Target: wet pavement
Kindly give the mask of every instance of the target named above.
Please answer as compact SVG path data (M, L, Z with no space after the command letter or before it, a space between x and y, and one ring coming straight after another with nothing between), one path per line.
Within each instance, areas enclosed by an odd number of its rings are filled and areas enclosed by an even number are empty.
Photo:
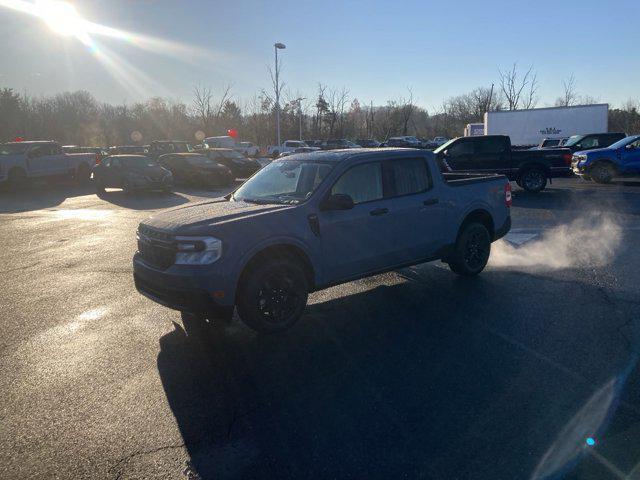
M235 319L230 325L198 330L175 313L136 294L130 268L138 222L159 209L227 193L223 191L179 190L170 195L147 194L132 198L116 190L99 199L90 189L64 185L36 187L22 193L0 192L0 324L3 334L0 338L0 478L367 478L490 479L568 478L577 479L640 478L640 378L637 363L640 340L640 185L633 182L602 186L571 179L557 181L539 196L514 189L513 233L494 245L490 266L476 279L459 278L437 261L314 293L301 323L281 335L260 337Z

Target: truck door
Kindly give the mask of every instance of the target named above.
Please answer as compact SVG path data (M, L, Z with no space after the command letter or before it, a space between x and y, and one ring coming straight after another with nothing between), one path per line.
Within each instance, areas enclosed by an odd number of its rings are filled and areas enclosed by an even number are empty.
M444 223L444 203L440 201L438 189L434 185L427 159L423 157L390 159L384 163L385 175L390 185L390 199L392 203L392 208L390 213L393 227L388 234L394 248L392 264L403 264L418 261L431 256L445 243L446 229Z
M622 168L624 169L624 173L636 174L636 175L640 174L640 138L623 148L621 154L621 158Z
M463 172L473 169L473 158L475 153L474 144L471 138L462 138L455 142L442 152L443 156L450 168L454 171L459 171Z
M490 137L492 136L482 137L474 137L475 149L475 153L472 170L482 173L491 173L510 174L511 167L511 153L510 146L504 137Z
M68 173L69 170L67 158L59 145L50 143L37 144L29 150L27 162L29 170L33 176L54 176Z
M27 167L30 176L36 177L52 175L54 172L53 167L50 163L51 153L51 144L41 143L43 144L36 144L29 149L27 153Z
M384 198L382 167L381 162L375 161L355 165L342 174L332 187L329 193L350 195L354 202L354 208L346 210L323 210L318 213L322 242L322 254L324 275L327 283L337 282L381 269L390 264L390 257L395 247L390 237L393 228L391 200Z

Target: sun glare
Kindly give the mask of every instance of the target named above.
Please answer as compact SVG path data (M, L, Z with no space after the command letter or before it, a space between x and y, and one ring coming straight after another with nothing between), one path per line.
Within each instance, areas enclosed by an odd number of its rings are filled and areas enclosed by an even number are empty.
M41 0L36 1L36 7L39 11L39 15L46 24L56 33L66 36L73 36L80 37L86 35L86 30L85 25L86 21L81 18L74 6L69 3L61 1Z

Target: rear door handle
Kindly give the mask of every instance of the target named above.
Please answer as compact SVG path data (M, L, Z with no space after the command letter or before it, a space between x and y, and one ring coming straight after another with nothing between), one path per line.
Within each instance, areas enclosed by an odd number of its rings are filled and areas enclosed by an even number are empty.
M370 211L370 215L375 216L383 215L388 213L389 212L388 208L380 208Z
M423 205L427 206L432 205L439 203L439 199L437 198L431 198L423 201Z

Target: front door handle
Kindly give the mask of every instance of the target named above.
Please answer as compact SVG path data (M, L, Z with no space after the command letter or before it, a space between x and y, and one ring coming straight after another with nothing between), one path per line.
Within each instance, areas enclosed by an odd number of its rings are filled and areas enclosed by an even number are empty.
M431 198L423 201L423 205L427 206L432 205L439 203L439 199L437 198Z
M370 215L375 216L383 215L388 213L389 212L388 208L378 208L371 211L370 210Z

